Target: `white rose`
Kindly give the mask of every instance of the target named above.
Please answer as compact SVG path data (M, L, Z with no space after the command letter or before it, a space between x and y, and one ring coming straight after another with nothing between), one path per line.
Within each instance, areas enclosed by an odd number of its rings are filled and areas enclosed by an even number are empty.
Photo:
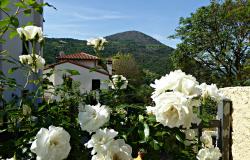
M218 102L222 100L223 98L223 96L218 89L216 85L216 84L207 85L206 83L202 83L199 87L202 91L202 97L207 98L207 97L211 97L214 100Z
M130 145L126 144L124 140L122 139L117 139L112 141L109 148L108 149L106 153L100 153L102 152L95 154L97 155L93 155L91 160L112 160L116 159L121 160L133 160L132 155L132 149Z
M96 153L100 154L104 154L105 155L109 149L109 148L111 144L114 140L114 138L115 136L116 138L117 134L119 133L112 129L108 129L106 128L102 130L102 129L97 130L95 134L93 134L91 138L85 145L88 148L93 148L93 150L91 152L92 156L93 155Z
M165 76L160 78L159 80L155 80L155 82L156 83L149 85L155 89L155 90L153 93L152 98L153 100L158 96L163 93L169 91L175 91L180 92L189 97L194 97L200 95L200 89L196 86L198 86L198 83L194 77L190 75L186 75L185 73L180 70L175 70L177 71L171 72Z
M213 147L213 143L211 133L212 132L204 131L203 130L202 135L200 138L201 142L203 143L204 147L210 148Z
M83 108L83 111L79 111L78 117L80 125L82 130L90 132L94 132L104 125L105 123L109 121L110 116L110 112L107 106L99 104L98 104L94 106L91 105L79 106Z
M167 126L171 128L176 127L180 127L178 126L184 125L184 127L191 126L192 116L193 116L192 109L190 112L190 107L187 106L187 100L183 95L178 93L167 92L163 94L162 94L155 99L155 104L156 104L155 108L154 113L156 117L156 121L159 122L165 126Z
M91 39L87 40L87 45L91 45L92 46L97 50L103 50L104 48L104 44L108 42L107 41L105 38L101 37L95 39Z
M197 159L200 160L219 160L222 155L218 147L213 147L211 148L206 148L200 149L197 155Z
M106 160L112 160L116 159L121 160L133 160L132 155L132 149L130 145L126 144L124 140L122 139L118 139L114 141L111 144L111 146L108 151L107 155Z
M28 55L23 55L19 56L19 60L22 64L26 64L30 65L33 71L34 72L38 72L40 68L42 70L44 68L45 62L44 58L43 58L39 55L33 54L35 55L30 55L30 54Z
M19 57L19 61L23 64L32 64L32 57L29 55L20 55Z
M128 82L126 78L124 76L120 75L113 75L112 78L112 80L109 85L110 85L112 89L126 89L128 84Z
M26 41L37 39L40 43L43 39L43 34L42 29L41 27L33 26L26 26L23 28L17 28L17 31L21 38L24 37Z
M66 159L71 149L70 142L70 136L68 132L63 129L64 128L51 126L50 125L49 129L41 128L39 132L38 132L36 136L36 140L32 143L31 147L31 151L37 155L37 159L40 160L59 160Z
M92 160L107 160L107 155L101 154L95 154L97 155L93 155L91 159Z
M43 59L41 56L37 55L35 55L36 59L36 63L35 63L37 71L39 69L43 70L45 63L44 57Z

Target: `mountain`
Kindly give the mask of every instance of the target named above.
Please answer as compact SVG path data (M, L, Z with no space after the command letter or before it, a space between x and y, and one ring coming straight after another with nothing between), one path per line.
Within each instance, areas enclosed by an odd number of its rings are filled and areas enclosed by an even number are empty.
M123 53L131 53L135 58L138 64L141 68L150 70L151 71L162 75L168 72L172 69L171 62L169 58L174 49L170 47L165 45L153 38L143 33L136 31L129 31L115 34L105 37L109 42L106 46L103 55L106 57L110 57L118 53L118 52ZM47 63L55 63L55 58L60 53L58 52L63 51L67 54L77 53L82 51L90 54L94 54L92 47L86 45L86 40L80 40L68 38L46 38L44 50L44 56Z
M136 43L139 43L143 45L149 45L147 44L158 45L162 45L162 43L161 43L155 39L141 32L137 31L125 31L127 32L123 32L111 35L106 37L106 39L110 40L111 41L121 41L119 40L126 41L132 41Z

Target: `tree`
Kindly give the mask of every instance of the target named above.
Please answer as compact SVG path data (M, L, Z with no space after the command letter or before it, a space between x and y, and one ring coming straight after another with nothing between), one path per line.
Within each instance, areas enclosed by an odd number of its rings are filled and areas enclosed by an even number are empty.
M210 70L205 66L204 66L193 58L188 56L182 52L176 51L172 56L171 58L175 69L180 69L185 72L185 73L194 75L200 83L201 82L214 83L218 77Z
M127 54L117 53L113 58L113 69L115 74L122 75L126 77L132 84L139 84L141 83L141 79L142 77L141 72L132 54Z
M183 41L177 45L176 53L180 53L195 60L198 63L207 68L218 77L222 80L222 78L225 78L226 82L225 86L232 85L238 82L242 83L244 80L243 66L250 51L249 41L250 39L250 17L249 19L250 11L250 1L248 0L235 1L231 0L227 0L221 3L213 0L209 6L199 8L194 14L193 12L189 18L180 18L180 26L176 30L176 34L170 37L175 38L179 38Z
M243 71L244 75L243 75L245 80L243 84L244 85L250 85L250 59L249 57L246 61L246 62L243 67Z

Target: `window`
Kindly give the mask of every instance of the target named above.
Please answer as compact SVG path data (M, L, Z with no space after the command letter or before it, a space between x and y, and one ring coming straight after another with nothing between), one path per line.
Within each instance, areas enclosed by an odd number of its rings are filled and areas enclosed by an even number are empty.
M22 44L22 55L26 55L30 53L28 53L29 51L29 42L27 41L23 41Z
M102 61L101 60L97 60L96 62L96 66L101 66L102 65Z
M92 82L92 90L99 90L100 88L100 80L98 79L93 79Z

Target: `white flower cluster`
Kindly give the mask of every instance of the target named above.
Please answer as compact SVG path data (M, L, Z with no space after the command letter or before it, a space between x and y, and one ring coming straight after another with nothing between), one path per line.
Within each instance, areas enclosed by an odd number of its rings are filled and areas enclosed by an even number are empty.
M204 83L202 83L199 87L202 91L202 97L206 98L209 97L214 100L214 101L219 102L223 99L223 96L219 91L216 85L214 84L208 85Z
M214 146L213 147L212 139L211 134L212 136L212 132L206 131L205 130L200 138L200 139L203 145L203 148L199 150L198 154L197 155L197 159L200 160L219 160L222 155L219 148Z
M197 116L197 115L193 113L193 107L198 107L200 103L200 97L208 98L208 96L218 101L222 99L222 97L217 88L215 84L209 85L204 84L200 85L192 75L187 75L179 69L175 71L171 72L165 76L160 78L159 80L155 80L155 83L150 85L155 89L151 97L155 103L155 107L147 107L147 112L152 113L156 116L156 120L162 124L171 128L176 127L190 128L192 123L199 123L200 121Z
M33 71L34 72L38 72L40 68L42 70L44 68L45 62L44 58L41 57L41 56L34 54L30 55L30 54L28 55L23 55L19 56L19 60L22 64L26 64L30 65Z
M110 82L109 87L110 85L112 89L126 89L128 84L128 80L126 79L127 78L121 75L114 75L113 74L112 79Z
M94 47L95 49L101 51L99 50L104 50L104 44L108 42L107 41L105 38L101 37L93 39L91 39L87 40L87 45L90 45Z
M42 28L41 27L33 26L27 26L23 28L17 28L17 31L22 40L28 41L41 43L43 40L44 39L43 36ZM43 69L45 64L45 61L41 56L34 53L27 55L23 55L19 56L19 60L22 64L26 64L30 65L34 73L39 71L39 69ZM35 46L32 42L32 47L35 48Z
M22 28L17 28L17 31L20 37L26 41L37 40L39 42L43 41L44 37L43 39L43 35L42 28L41 27L33 26L25 26L24 28L20 27Z
M105 123L109 121L110 115L110 111L108 107L100 104L98 104L94 106L90 105L84 105L86 106L80 105L79 108L79 112L78 117L80 125L82 130L88 131L89 133L96 132L92 135L91 139L84 145L88 148L93 148L91 152L92 156L92 160L111 160L115 159L124 160L132 160L132 149L129 145L125 143L123 139L118 139L116 140L114 139L117 135L119 133L112 129L100 129Z
M126 142L122 139L114 139L117 135L119 133L112 129L110 129L104 128L106 129L101 129L97 130L95 134L93 134L91 138L85 145L88 148L93 148L91 152L92 156L92 160L112 160L116 159L123 160L131 160L133 159L131 153L132 155L132 147L125 143Z
M51 126L50 125L49 129L43 128L40 129L35 138L37 138L33 142L31 146L31 151L37 155L37 160L62 160L67 158L69 153L71 149L70 142L70 136L68 132L63 129L64 128Z
M80 105L79 108L79 112L78 117L80 125L82 130L87 131L90 133L94 132L104 125L105 123L109 121L110 115L110 111L108 107L104 105L102 105L98 103L98 104L94 106L90 105L86 105L84 106Z

